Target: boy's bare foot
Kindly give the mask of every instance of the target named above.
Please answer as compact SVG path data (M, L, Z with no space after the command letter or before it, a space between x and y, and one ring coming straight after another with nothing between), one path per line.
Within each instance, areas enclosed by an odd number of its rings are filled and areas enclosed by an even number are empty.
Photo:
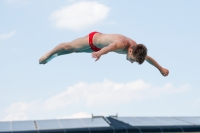
M46 56L42 56L39 60L39 64L46 64L48 62L46 60L49 58Z

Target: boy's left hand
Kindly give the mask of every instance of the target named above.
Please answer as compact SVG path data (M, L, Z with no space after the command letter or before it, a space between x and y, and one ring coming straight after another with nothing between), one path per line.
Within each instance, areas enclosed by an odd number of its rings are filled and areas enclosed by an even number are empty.
M169 70L164 68L161 68L160 71L163 76L168 76L169 72Z
M92 58L96 58L95 62L96 61L100 59L99 58L102 56L97 52L92 52Z

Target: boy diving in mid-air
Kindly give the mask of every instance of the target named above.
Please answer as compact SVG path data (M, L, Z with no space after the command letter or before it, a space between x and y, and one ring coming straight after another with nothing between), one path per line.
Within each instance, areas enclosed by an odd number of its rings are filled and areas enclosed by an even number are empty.
M99 60L101 56L108 53L109 52L115 52L121 54L126 54L126 59L132 63L137 62L138 64L142 64L145 60L157 68L163 76L167 76L170 72L168 70L162 67L151 57L147 55L147 48L142 44L138 44L133 40L129 38L119 34L105 34L97 32L92 32L88 35L74 40L70 42L60 44L40 58L39 63L41 64L45 64L53 58L57 56L79 52L81 52L92 53L92 57L95 58L95 61Z

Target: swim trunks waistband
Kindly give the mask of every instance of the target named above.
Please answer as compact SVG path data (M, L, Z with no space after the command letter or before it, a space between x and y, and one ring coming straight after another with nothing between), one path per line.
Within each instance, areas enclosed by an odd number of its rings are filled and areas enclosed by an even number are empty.
M101 50L101 49L95 46L94 46L93 42L93 38L94 34L98 33L100 32L93 31L95 32L91 32L89 35L89 44L92 50L96 52L100 50Z

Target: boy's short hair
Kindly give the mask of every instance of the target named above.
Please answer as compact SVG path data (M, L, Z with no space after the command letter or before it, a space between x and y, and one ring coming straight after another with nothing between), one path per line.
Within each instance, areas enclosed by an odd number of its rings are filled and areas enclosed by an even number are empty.
M136 61L137 62L139 62L137 63L142 64L144 61L147 54L147 49L145 45L141 44L137 44L137 45L132 47L133 51L132 53L134 57L135 55Z

